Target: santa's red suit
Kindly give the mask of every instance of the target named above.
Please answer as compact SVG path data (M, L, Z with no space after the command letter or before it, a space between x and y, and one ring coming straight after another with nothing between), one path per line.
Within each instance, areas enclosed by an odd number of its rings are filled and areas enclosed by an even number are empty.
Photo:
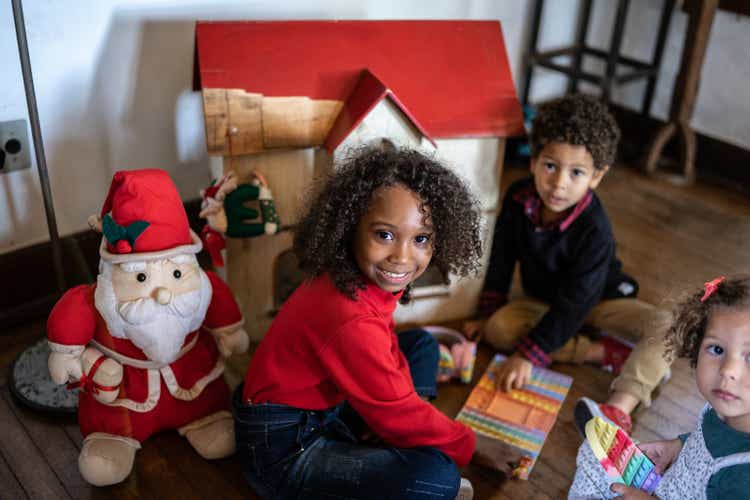
M224 365L211 331L233 331L242 321L241 314L228 286L213 273L207 272L212 291L212 297L201 329L187 335L178 359L167 365L161 365L149 360L144 353L129 340L111 337L105 322L95 307L94 300L95 285L82 285L68 291L55 306L48 320L48 340L66 346L91 345L123 365L123 378L117 399L109 405L96 400L90 391L81 391L79 397L79 426L84 437L94 432L100 432L129 437L141 442L154 433L164 429L173 429L229 408L229 389L222 376Z

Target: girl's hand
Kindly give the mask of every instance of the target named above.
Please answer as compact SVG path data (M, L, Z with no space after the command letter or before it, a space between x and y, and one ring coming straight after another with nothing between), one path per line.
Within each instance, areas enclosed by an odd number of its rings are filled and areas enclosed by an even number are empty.
M472 340L478 340L479 337L481 337L484 324L486 320L482 319L478 319L476 320L472 320L466 321L463 325L462 330L467 339Z
M635 488L632 488L620 483L613 483L609 489L614 492L622 495L615 498L619 499L627 500L652 499L657 497L649 495L643 491Z
M651 460L654 464L658 473L663 474L671 465L676 459L682 448L682 442L678 437L677 439L650 442L637 445Z
M476 439L476 446L474 454L472 458L472 463L498 471L502 473L507 477L511 477L514 469L517 467L522 457L521 453L507 444L501 441L493 439L479 433L475 433Z
M514 388L521 389L530 380L532 371L532 363L518 354L513 354L502 363L497 370L496 377L496 385L497 389L507 392Z

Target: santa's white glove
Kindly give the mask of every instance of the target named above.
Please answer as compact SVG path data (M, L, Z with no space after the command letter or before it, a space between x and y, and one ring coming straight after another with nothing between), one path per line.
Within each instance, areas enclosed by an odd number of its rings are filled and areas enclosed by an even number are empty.
M237 328L236 330L229 332L227 331L215 332L214 337L216 340L219 351L223 357L228 357L232 355L246 352L249 346L249 339L247 334L243 328Z
M82 375L81 356L84 350L84 346L66 346L59 344L49 342L51 353L48 359L48 367L52 381L57 384L64 384L70 381L75 381L80 379Z

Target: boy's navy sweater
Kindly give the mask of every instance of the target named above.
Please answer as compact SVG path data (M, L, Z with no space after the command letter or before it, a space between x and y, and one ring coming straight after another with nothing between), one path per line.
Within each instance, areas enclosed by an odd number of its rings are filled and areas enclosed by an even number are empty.
M604 298L635 297L638 283L621 271L621 264L615 255L615 242L607 214L597 196L592 192L591 201L572 223L563 230L558 225L548 229L537 227L525 211L524 203L515 198L518 193L534 189L533 176L514 182L509 188L504 199L501 213L495 227L492 251L484 291L494 292L507 296L509 290L516 261L520 262L521 280L525 294L550 304L549 310L529 333L525 343L537 346L548 354L560 348L580 330L585 318L593 307Z

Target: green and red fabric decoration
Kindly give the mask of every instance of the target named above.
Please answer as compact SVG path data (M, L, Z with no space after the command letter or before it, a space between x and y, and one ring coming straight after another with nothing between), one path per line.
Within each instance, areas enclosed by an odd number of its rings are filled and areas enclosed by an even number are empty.
M231 172L200 192L203 199L202 209L199 215L208 221L201 232L201 238L215 266L221 267L225 264L220 251L226 247L225 237L243 238L274 234L280 231L281 225L272 195L267 182L260 172L253 170L251 183L239 184L235 173ZM257 201L257 209L247 205Z

